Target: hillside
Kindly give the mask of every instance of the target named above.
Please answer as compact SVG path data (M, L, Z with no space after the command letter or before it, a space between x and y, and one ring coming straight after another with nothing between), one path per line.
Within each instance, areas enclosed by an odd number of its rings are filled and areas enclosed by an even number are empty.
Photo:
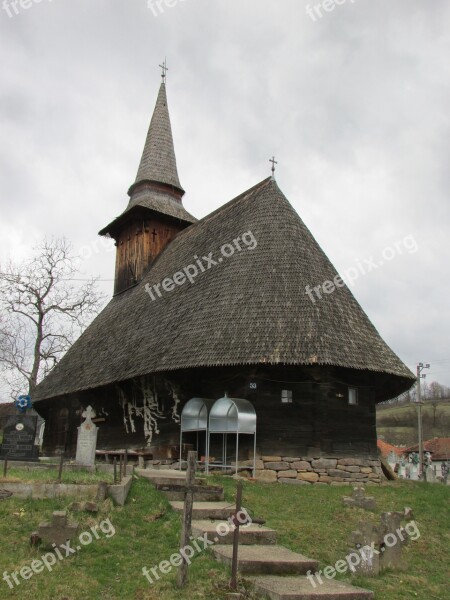
M417 406L413 404L409 403L401 406L389 406L383 405L377 407L377 430L378 436L390 443L398 446L404 445L408 446L417 443ZM423 436L424 440L430 439L436 437L450 437L450 399L444 399L434 402L426 402L422 408L423 420Z

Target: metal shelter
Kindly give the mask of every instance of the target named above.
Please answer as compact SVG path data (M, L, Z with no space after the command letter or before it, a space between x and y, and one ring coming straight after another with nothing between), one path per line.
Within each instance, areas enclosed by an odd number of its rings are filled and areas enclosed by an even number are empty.
M209 458L210 438L211 434L222 434L222 462L214 465L220 468L227 468L231 466L227 464L227 437L230 433L236 435L236 474L238 470L239 435L253 435L254 440L253 449L253 476L255 476L256 458L256 425L257 419L255 410L253 405L247 399L229 398L226 396L217 400L211 408L209 416L209 427L207 433L207 446L208 450L206 466L206 474L209 470Z
M208 462L209 450L208 444L209 440L207 433L208 429L208 421L210 411L215 402L213 399L199 398L192 398L187 402L182 411L181 418L180 445L180 464L179 468L181 469L182 457L182 441L184 433L197 433L197 450L199 445L199 432L206 432L206 462Z

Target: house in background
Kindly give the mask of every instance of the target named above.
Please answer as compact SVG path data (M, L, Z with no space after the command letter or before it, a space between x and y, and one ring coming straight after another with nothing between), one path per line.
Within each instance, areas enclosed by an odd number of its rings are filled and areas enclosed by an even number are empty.
M428 440L423 443L424 455L428 454L431 460L437 476L442 477L442 463L450 463L450 438L439 438L435 437L434 439ZM407 460L410 460L412 455L419 453L419 445L417 444L403 450L403 454Z

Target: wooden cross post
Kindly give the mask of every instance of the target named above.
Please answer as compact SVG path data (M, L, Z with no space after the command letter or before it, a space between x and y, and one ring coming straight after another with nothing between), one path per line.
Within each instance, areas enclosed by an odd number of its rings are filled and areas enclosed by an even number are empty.
M239 537L239 533L240 523L238 517L242 507L242 499L243 485L242 481L239 481L237 486L236 505L236 509L234 517L234 525L235 527L233 539L232 571L232 574L230 584L230 588L233 590L237 590L237 582L238 560Z
M197 456L197 452L189 451L188 454L186 480L186 489L184 505L182 529L180 543L180 549L182 549L189 544L192 529L191 525L192 521L192 516L194 495L193 488L195 481L195 475ZM188 578L188 564L184 556L179 568L177 583L179 587L183 587L186 585Z
M61 483L62 478L62 474L64 461L64 453L61 453L60 458L59 468L57 482L60 483Z
M4 462L3 477L5 478L7 477L8 461L6 457L4 460Z
M114 484L117 484L117 459L115 456L113 459L113 464L114 480Z

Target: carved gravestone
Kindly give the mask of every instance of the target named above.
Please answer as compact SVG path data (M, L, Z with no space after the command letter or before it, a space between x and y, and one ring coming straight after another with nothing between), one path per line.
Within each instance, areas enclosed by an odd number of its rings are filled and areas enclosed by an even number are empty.
M388 456L387 459L387 461L392 470L395 470L396 464L397 466L398 461L397 457L394 451L391 451Z
M412 510L406 506L403 512L386 512L381 514L381 521L379 525L365 521L360 523L357 530L352 532L350 542L352 546L351 551L359 554L361 561L355 567L356 572L366 576L375 576L385 569L404 569L403 548L408 539L404 529L400 523L404 520L409 520L413 519Z
M82 417L86 419L78 428L78 434L76 456L76 463L85 466L94 466L95 462L98 428L92 421L95 416L95 411L89 405L86 410L82 413Z
M430 465L426 467L425 476L426 474L426 481L430 483L436 483L436 474L433 466Z
M364 487L359 487L354 487L351 497L343 496L343 505L350 507L356 507L361 508L367 510L376 510L376 502L374 497L365 495L365 491Z
M361 559L359 563L354 565L356 572L364 576L375 576L379 574L381 569L380 560L380 554L379 550L383 537L382 531L380 525L375 524L368 522L361 522L358 527L358 530L352 532L350 542L352 546L351 550L360 555Z
M77 532L78 527L78 523L69 523L67 517L67 511L54 511L52 515L52 522L44 522L40 524L37 533L37 535L44 547L50 548L55 547L52 545L60 546L68 541L73 539ZM32 534L33 537L36 534Z
M4 418L2 426L3 432L3 441L0 452L0 459L6 459L9 461L38 461L38 447L34 444L36 433L38 416L28 416L24 414L18 415L11 415Z
M400 512L386 512L381 514L381 523L383 534L383 540L380 547L380 561L382 569L405 569L403 554L403 547L408 536L404 535L402 540L398 533L402 529L401 522L404 518L404 514Z

